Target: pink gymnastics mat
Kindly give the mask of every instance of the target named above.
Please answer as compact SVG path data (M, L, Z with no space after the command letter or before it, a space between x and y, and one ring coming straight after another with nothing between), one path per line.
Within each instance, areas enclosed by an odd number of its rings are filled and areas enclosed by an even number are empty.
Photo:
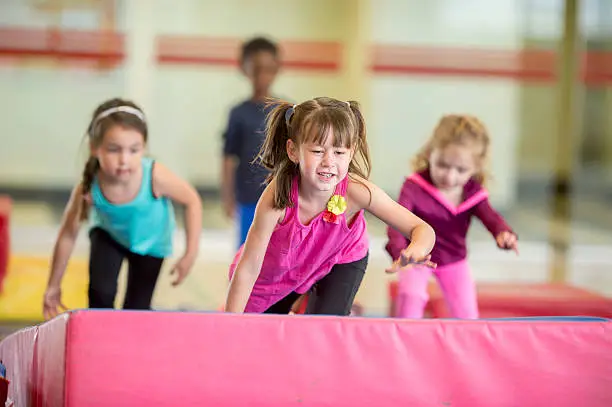
M55 407L134 406L160 407L231 406L386 406L435 406L612 407L612 323L606 321L584 322L411 320L298 316L242 315L203 313L105 311L90 310L70 312L44 324L17 332L0 343L0 356L8 370L9 396L17 406Z

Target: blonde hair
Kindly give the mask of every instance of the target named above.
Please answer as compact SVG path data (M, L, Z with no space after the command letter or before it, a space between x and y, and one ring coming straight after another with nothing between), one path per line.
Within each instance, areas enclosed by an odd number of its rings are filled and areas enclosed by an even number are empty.
M266 137L259 154L258 158L262 165L271 171L267 181L276 180L276 190L274 198L274 208L283 209L292 206L290 196L293 177L299 173L298 166L290 160L286 150L287 141L291 140L298 146L306 142L323 143L331 130L334 136L334 145L338 147L355 148L355 153L349 165L349 175L356 175L364 179L369 179L371 165L369 151L366 136L365 122L358 103L354 101L347 102L325 97L319 97L294 105L285 101L269 99L268 106L273 108L267 116L266 129Z
M444 148L451 144L458 144L470 146L480 150L475 154L479 165L479 171L471 177L483 186L490 178L487 168L489 157L490 137L486 128L482 122L474 116L466 115L457 115L453 114L443 116L438 123L433 133L417 154L413 160L412 165L414 171L418 172L426 170L430 166L429 159L431 154L434 149Z

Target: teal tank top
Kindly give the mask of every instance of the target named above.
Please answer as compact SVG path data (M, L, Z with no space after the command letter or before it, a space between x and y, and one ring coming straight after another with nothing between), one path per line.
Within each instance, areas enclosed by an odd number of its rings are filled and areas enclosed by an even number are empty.
M171 200L165 197L157 198L153 195L152 182L152 173L154 162L151 158L142 158L142 182L137 196L130 202L122 204L113 204L105 198L100 188L97 178L93 182L91 190L92 205L90 215L92 228L98 227L107 232L118 243L134 253L141 255L146 255L163 258L170 256L172 252L173 235L175 227L174 209Z

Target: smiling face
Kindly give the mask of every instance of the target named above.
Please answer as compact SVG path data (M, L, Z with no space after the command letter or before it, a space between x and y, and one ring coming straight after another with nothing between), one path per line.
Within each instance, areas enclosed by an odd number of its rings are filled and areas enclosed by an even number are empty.
M355 151L347 146L337 145L332 129L329 129L322 142L308 141L298 145L291 140L287 141L287 152L291 160L298 165L300 171L302 188L307 188L312 191L325 192L335 190L337 184L345 178L348 173L350 164Z

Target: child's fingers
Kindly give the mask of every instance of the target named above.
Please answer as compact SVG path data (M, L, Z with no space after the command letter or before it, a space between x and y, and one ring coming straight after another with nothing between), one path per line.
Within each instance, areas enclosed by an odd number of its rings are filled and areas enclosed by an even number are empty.
M496 242L498 246L498 247L503 248L505 247L505 235L502 233L496 237Z
M437 268L437 264L427 259L428 260L413 261L408 265L410 266L422 266L432 268Z
M431 256L432 255L429 255L423 258L412 255L408 256L402 258L401 266L416 265L424 265L428 266L431 264L435 264L430 262Z
M506 240L507 242L508 247L514 249L516 245L517 240L515 236L511 234L511 235L508 236Z
M386 268L385 271L386 273L391 274L396 273L401 267L399 259L392 263L390 267Z
M402 252L400 256L400 259L397 260L403 264L407 264L411 262L412 260L412 253L408 252Z
M431 268L437 268L437 264L429 260L430 256L427 256L425 260L417 261L413 260L404 264L398 260L394 262L391 266L385 269L385 273L391 274L395 273L401 270L405 270L412 267L417 266L423 266Z
M179 264L175 264L172 268L170 272L170 275L173 275L177 273L178 265Z
M516 237L511 244L510 248L517 254L515 255L519 255L518 244L517 239L516 241Z
M519 254L518 249L517 239L516 235L508 233L504 238L503 247L504 248L508 250L513 250L517 255Z
M386 268L385 271L388 274L392 274L398 271L398 267L394 264L389 267Z
M416 255L411 252L405 252L407 253L402 253L402 254L399 260L398 265L404 267L413 264L418 263L419 260Z
M172 286L176 286L180 277L180 274L178 275L178 265L174 265L171 270L170 272L170 276L174 276L177 275L172 281L171 284Z
M177 268L175 269L177 276L173 283L172 284L173 286L177 286L181 284L185 277L186 277L187 273Z

